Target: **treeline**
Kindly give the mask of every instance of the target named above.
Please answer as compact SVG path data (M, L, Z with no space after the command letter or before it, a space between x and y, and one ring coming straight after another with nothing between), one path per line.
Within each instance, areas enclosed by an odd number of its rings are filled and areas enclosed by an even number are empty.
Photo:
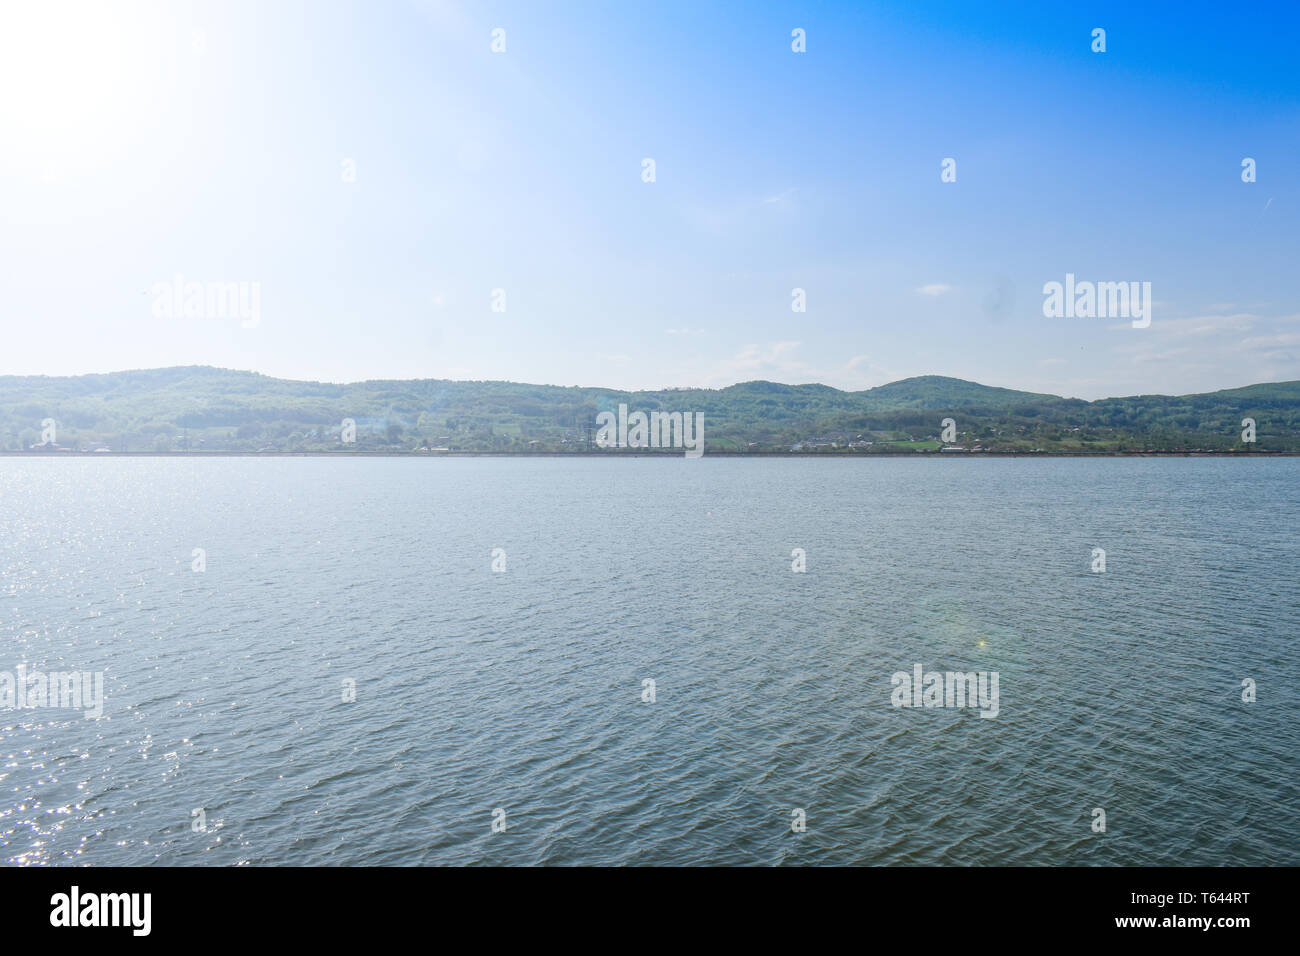
M498 382L376 381L348 384L300 382L207 367L184 367L69 377L0 377L0 449L23 450L44 443L52 420L56 445L77 450L150 451L203 450L246 451L405 450L444 448L453 451L588 451L598 413L626 404L631 411L702 412L707 449L739 451L801 451L842 454L937 450L945 418L953 418L957 446L992 451L1061 452L1242 450L1243 418L1256 421L1256 450L1300 452L1300 382L1266 384L1189 396L1144 395L1091 402L999 388L941 376L917 377L854 393L823 386L749 382L718 390L682 389L635 392ZM355 441L343 442L345 419L355 428Z

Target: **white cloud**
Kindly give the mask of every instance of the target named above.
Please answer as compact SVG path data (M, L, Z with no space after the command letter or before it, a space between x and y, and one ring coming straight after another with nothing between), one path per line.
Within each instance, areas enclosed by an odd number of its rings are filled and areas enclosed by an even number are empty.
M917 294L926 296L935 297L943 295L950 291L952 287L950 285L941 283L934 283L919 287L915 290Z

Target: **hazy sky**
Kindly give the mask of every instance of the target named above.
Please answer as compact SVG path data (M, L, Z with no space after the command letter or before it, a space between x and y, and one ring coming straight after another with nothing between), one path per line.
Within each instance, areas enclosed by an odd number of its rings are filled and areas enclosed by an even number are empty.
M1205 390L1300 377L1300 79L1297 5L1093 4L899 3L808 4L383 2L0 3L0 374L63 374L200 363L303 379L445 377L624 387L719 386L757 378L858 389L926 373L1082 397ZM1090 281L1151 281L1155 305L1149 329L1120 320L1044 318L1042 286L1070 272ZM258 282L259 321L155 316L157 284ZM956 159L957 182L939 181L944 158ZM807 312L792 312L792 288L806 290ZM1242 182L1244 157L1257 161L1257 182ZM1106 29L1106 53L1091 52L1095 27ZM793 29L805 30L807 53L791 51ZM493 289L505 290L505 312L492 311ZM495 28L504 29L505 53L491 51ZM655 160L655 182L642 181L644 158Z

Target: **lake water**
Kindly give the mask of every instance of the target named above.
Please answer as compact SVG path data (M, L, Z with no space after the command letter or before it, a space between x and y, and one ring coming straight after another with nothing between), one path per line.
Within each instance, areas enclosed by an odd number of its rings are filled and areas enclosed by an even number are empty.
M1300 864L1300 674L1294 653L1300 626L1300 459L907 460L721 459L0 459L0 670L103 672L103 716L67 709L0 709L0 854L9 864ZM923 670L999 673L999 710L893 707L891 674ZM792 572L793 549L806 551L806 573ZM1106 572L1092 572L1094 547L1105 549ZM1106 811L1106 832L1093 832L1094 807ZM1256 702L1243 702L1243 680L1256 681Z

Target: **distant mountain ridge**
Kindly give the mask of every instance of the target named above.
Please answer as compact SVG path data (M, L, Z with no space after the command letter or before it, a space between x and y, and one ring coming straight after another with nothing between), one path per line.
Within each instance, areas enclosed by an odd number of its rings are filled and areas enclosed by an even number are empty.
M704 415L706 447L713 450L859 453L938 450L944 418L954 418L957 436L951 448L1033 452L1244 450L1242 418L1257 422L1255 450L1300 451L1300 382L1267 383L1186 396L1144 395L1089 401L991 386L944 376L917 376L854 393L819 384L789 385L765 381L742 382L724 388L627 391L594 387L535 385L500 381L376 380L344 384L298 381L201 365L64 377L0 376L0 449L21 450L42 443L45 421L54 420L58 446L81 451L105 446L119 451L228 450L308 451L337 450L587 451L597 414L625 404L633 411L692 411ZM339 439L344 419L357 423L357 441L345 446Z

